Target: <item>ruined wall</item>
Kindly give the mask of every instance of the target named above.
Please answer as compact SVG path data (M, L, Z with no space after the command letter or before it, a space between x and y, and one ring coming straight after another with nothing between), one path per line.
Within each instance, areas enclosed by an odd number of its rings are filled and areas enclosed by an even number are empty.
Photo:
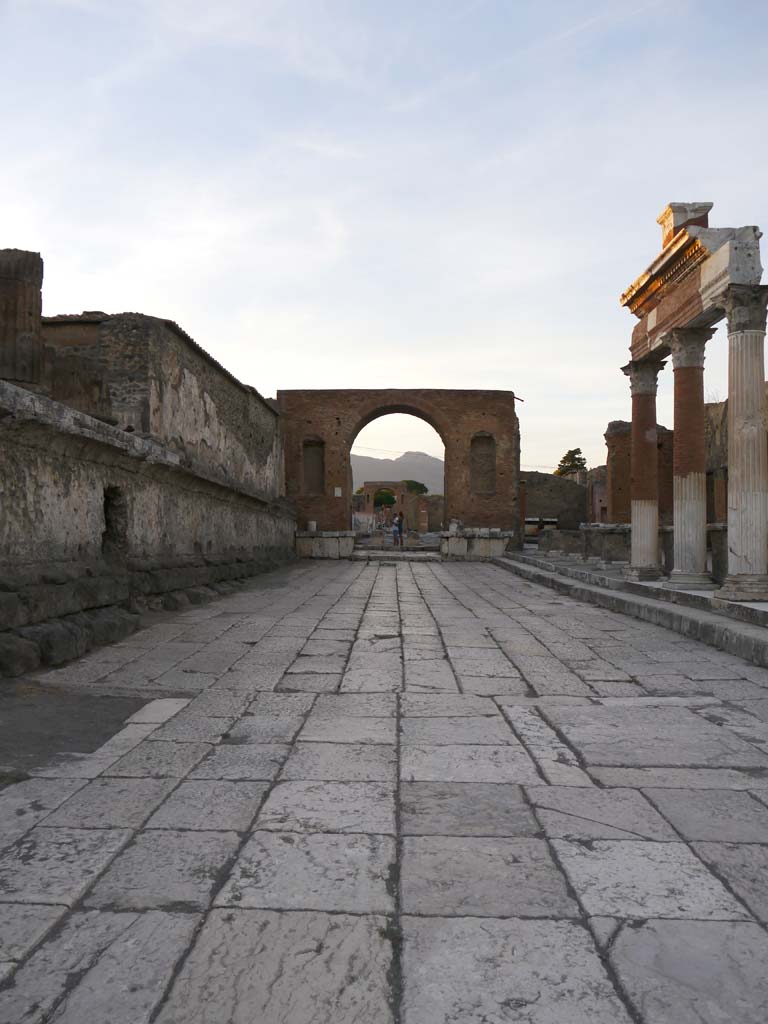
M351 492L350 448L360 430L372 420L392 412L411 414L425 420L438 431L445 447L445 522L455 517L469 527L496 527L519 532L518 501L519 469L519 429L513 393L498 391L419 390L370 390L280 391L277 396L285 434L286 492L297 505L300 529L309 521L316 521L320 530L347 530L350 524ZM323 446L323 485L321 494L307 488L305 450L315 446Z
M105 424L51 400L0 381L0 471L2 511L0 518L0 671L27 670L40 660L55 664L88 648L89 615L95 609L120 609L127 625L126 612L148 606L175 607L206 595L200 589L223 580L247 576L292 556L295 520L285 503L271 502L247 486L232 488L193 473L176 453L152 441Z
M558 528L567 530L578 529L579 525L587 521L587 487L567 478L537 471L521 471L520 476L526 485L526 516L530 518L557 518Z
M607 450L606 473L606 497L607 505L606 522L616 524L631 523L631 424L626 421L611 421L605 433ZM674 432L657 423L657 463L660 525L671 525L673 520L673 446Z

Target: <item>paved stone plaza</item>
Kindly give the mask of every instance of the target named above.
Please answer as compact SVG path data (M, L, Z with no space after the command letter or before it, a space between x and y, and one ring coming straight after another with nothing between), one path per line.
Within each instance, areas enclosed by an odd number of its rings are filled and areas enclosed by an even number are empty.
M67 693L144 696L147 704L94 753L64 755L30 769L30 776L0 793L0 1024L257 1024L765 1024L768 1010L768 671L669 632L558 595L485 563L303 563L258 579L228 598L178 615L40 678Z

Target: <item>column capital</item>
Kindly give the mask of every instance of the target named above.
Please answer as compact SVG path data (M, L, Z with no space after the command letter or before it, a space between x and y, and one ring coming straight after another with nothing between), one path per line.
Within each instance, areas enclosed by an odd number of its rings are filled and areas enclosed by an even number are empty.
M724 306L727 317L729 334L751 330L766 331L766 307L768 303L768 285L741 285L733 284L726 288Z
M678 328L671 331L667 338L672 358L673 369L693 367L703 368L705 360L705 345L715 333L714 328Z
M623 373L630 378L630 388L632 396L643 395L650 395L655 396L657 392L657 378L660 371L665 365L664 361L654 359L642 361L631 361L621 368Z

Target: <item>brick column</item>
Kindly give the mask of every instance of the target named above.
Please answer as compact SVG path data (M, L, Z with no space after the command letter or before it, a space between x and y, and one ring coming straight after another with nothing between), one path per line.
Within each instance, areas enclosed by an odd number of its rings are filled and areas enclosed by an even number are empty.
M7 380L22 387L35 389L40 384L42 343L41 330L43 263L40 254L16 249L2 249L0 253L0 379Z
M635 580L654 580L661 576L658 536L659 522L658 499L658 466L656 408L657 377L664 364L656 359L642 362L630 362L622 371L629 377L632 399L631 505L631 563L626 575Z
M706 454L703 374L706 343L715 331L708 329L675 329L669 338L674 374L674 435L673 448L674 566L667 587L683 589L717 589L706 571Z
M731 285L728 289L725 303L728 322L729 351L728 438L728 574L718 596L735 601L768 601L768 449L765 424L764 351L768 286Z

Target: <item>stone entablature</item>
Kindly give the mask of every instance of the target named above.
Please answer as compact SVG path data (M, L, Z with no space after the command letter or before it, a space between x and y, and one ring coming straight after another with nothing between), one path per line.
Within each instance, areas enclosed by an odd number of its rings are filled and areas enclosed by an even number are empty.
M761 279L762 270L759 243L761 233L756 226L712 229L706 226L706 217L712 203L696 204L671 204L659 219L660 224L672 208L684 206L705 211L678 228L670 239L665 232L664 249L621 296L620 303L641 319L632 332L631 355L633 360L640 360L658 349L666 350L665 336L677 327L706 327L721 319L725 313L726 291L730 285L758 285Z

